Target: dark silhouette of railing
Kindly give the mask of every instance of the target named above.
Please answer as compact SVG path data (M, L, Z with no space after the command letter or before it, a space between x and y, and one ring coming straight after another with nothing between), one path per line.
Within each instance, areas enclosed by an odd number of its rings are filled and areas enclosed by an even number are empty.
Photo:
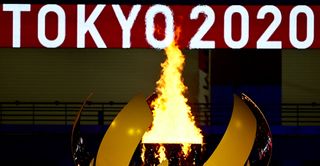
M82 104L83 103L77 102L21 102L18 101L14 102L0 102L0 124L17 124L44 125L69 125L73 124L74 119ZM106 125L110 124L117 114L126 104L125 102L108 102L104 103L94 102L87 102L82 113L80 122L85 125ZM201 125L210 125L210 109L207 104L193 104L192 106L198 111L195 113L196 121Z
M282 106L281 118L282 120L282 125L297 126L320 126L320 104L316 103L283 103Z
M74 119L82 104L83 103L77 102L21 102L18 101L14 102L0 102L0 124L45 125L69 125L73 124ZM300 103L290 104L286 103L281 105L281 123L276 123L272 118L268 120L271 125L307 126L320 126L320 104L314 103L307 104L305 103ZM81 123L85 125L106 125L110 124L119 111L125 106L125 102L89 102L85 106L84 110L81 117ZM190 104L192 108L196 123L200 126L208 126L212 125L211 116L211 104L195 103L194 104ZM228 114L218 113L220 114L215 114L214 118L221 119L229 119Z

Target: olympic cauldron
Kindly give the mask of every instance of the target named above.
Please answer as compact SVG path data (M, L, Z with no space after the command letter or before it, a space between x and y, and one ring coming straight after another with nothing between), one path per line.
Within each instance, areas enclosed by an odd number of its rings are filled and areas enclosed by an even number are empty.
M223 136L217 145L211 145L205 142L202 144L191 144L189 154L186 155L182 152L183 144L156 144L141 143L143 135L149 128L152 123L153 118L148 104L143 96L139 95L133 98L119 113L113 121L106 132L100 144L98 151L89 157L88 152L82 151L82 153L77 150L82 145L77 144L78 140L82 138L77 133L78 123L82 108L79 112L74 124L71 138L73 157L76 166L89 165L102 166L149 165L191 166L196 165L214 166L247 165L269 165L272 152L272 138L269 126L263 114L256 104L245 94L238 95L234 95L234 101L232 114L227 128ZM165 148L164 154L159 154L161 146ZM165 156L166 160L161 160L161 155ZM214 150L209 150L213 148L209 148L214 146Z

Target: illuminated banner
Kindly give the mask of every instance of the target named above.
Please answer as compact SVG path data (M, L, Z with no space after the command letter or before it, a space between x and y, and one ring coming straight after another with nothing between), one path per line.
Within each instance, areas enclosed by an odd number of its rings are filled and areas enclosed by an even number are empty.
M48 4L1 4L0 9L0 47L7 47L22 48L26 47L69 48L165 48L173 41L178 33L175 29L180 29L178 43L181 48L199 49L230 48L238 49L243 48L273 49L290 48L304 49L309 48L320 48L320 22L315 20L320 20L320 6L308 6L304 5L292 6L282 6L260 5L253 6L231 5L128 5L107 5L101 4L97 5L71 4L66 5Z

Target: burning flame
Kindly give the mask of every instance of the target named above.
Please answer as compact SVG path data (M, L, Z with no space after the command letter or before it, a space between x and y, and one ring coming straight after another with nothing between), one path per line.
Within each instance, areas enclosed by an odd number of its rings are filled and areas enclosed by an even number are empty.
M183 82L182 74L185 58L175 41L165 49L165 51L167 58L165 62L161 64L162 69L160 78L157 82L157 86L156 90L158 95L156 99L150 104L154 108L153 113L153 123L151 129L145 133L142 139L142 143L171 144L183 144L183 152L186 157L189 153L191 144L202 144L203 138L201 131L195 124L194 116L193 118L190 107L187 103L188 99L183 95L187 89ZM165 153L165 147L159 149L160 155Z
M158 154L160 156L158 156L160 164L164 162L165 161L166 161L165 147L162 145L159 147Z

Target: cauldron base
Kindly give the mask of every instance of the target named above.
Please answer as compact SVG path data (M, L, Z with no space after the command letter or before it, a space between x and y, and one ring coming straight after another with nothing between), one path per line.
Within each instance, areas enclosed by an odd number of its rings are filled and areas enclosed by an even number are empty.
M143 143L139 146L144 149L144 154L143 152L142 157L144 157L144 165L149 166L157 165L160 163L159 160L158 155L159 157L158 151L161 145L165 147L165 154L169 164L169 166L199 166L203 165L201 158L201 152L202 148L201 144L191 144L190 151L190 152L186 157L184 154L182 150L183 145L181 144L155 144Z

